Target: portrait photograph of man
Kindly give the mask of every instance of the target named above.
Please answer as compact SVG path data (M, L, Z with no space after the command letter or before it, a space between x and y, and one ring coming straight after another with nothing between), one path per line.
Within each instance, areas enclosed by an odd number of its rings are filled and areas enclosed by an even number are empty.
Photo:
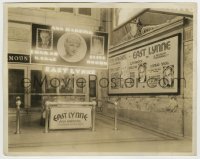
M172 65L164 67L163 68L163 83L165 88L169 88L174 86L174 66Z
M51 50L52 49L52 45L53 35L51 30L47 29L42 29L38 28L37 31L37 38L36 43L37 49L47 50Z
M104 37L102 36L92 36L91 45L91 54L94 55L104 55Z
M76 33L65 33L60 37L58 41L57 48L59 54L62 59L68 62L78 62L82 60L85 56L86 55L87 47L86 43L84 39L80 34Z

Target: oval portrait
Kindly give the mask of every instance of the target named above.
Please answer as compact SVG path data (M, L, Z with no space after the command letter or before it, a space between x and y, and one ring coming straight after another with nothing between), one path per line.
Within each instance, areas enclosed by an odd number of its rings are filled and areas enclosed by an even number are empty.
M83 37L77 33L65 33L60 37L58 41L57 48L59 54L61 58L68 62L78 62L82 60L85 56L86 55L87 47L86 43Z

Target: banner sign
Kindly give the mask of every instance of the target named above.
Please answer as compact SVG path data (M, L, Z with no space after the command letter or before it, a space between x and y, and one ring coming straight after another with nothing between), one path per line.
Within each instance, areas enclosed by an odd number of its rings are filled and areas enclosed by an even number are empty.
M131 94L133 93L146 94L159 93L157 94L170 93L178 93L179 85L179 65L178 67L179 61L179 41L180 36L176 35L175 36L165 39L160 40L157 42L152 43L119 55L114 56L109 58L109 94Z
M86 128L90 128L92 127L91 122L92 122L91 117L92 108L90 107L72 106L74 107L55 107L51 108L50 115L50 121L49 128L52 129L73 129Z
M52 26L48 26L33 24L32 27L32 40L31 61L32 63L49 64L57 65L74 66L78 66L103 68L107 68L107 63L108 41L108 34L101 32L93 32L86 30L74 28L68 28Z

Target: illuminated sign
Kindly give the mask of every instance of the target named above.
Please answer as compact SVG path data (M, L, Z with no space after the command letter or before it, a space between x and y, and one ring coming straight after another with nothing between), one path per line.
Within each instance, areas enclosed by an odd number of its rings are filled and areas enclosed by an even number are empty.
M87 30L75 28L64 27L52 26L48 26L33 24L32 27L32 48L30 52L31 56L31 63L46 64L58 65L73 66L81 66L94 68L107 68L108 38L108 34L101 32L94 32Z
M55 107L51 108L50 115L50 121L49 128L52 129L72 129L87 128L91 128L91 107L83 106L85 107L78 106L75 106L71 107Z
M93 32L88 30L75 28L65 27L52 26L52 30L61 31L70 32L74 32L86 34L93 34Z
M60 67L46 66L44 69L45 72L50 73L56 73L67 74L65 73L74 74L88 74L90 75L95 74L95 70L87 69L80 68L76 68L68 67L70 68L66 67Z
M15 54L8 54L8 62L13 63L11 62L16 63L29 63L30 61L30 56L29 55Z

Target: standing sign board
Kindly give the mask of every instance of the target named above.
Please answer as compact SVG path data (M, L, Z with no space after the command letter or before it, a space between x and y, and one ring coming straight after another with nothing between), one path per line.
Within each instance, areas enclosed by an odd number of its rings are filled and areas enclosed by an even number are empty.
M52 107L50 113L50 119L49 128L52 129L74 129L87 128L91 128L92 126L91 114L92 112L92 107L82 106L75 106L71 107Z

